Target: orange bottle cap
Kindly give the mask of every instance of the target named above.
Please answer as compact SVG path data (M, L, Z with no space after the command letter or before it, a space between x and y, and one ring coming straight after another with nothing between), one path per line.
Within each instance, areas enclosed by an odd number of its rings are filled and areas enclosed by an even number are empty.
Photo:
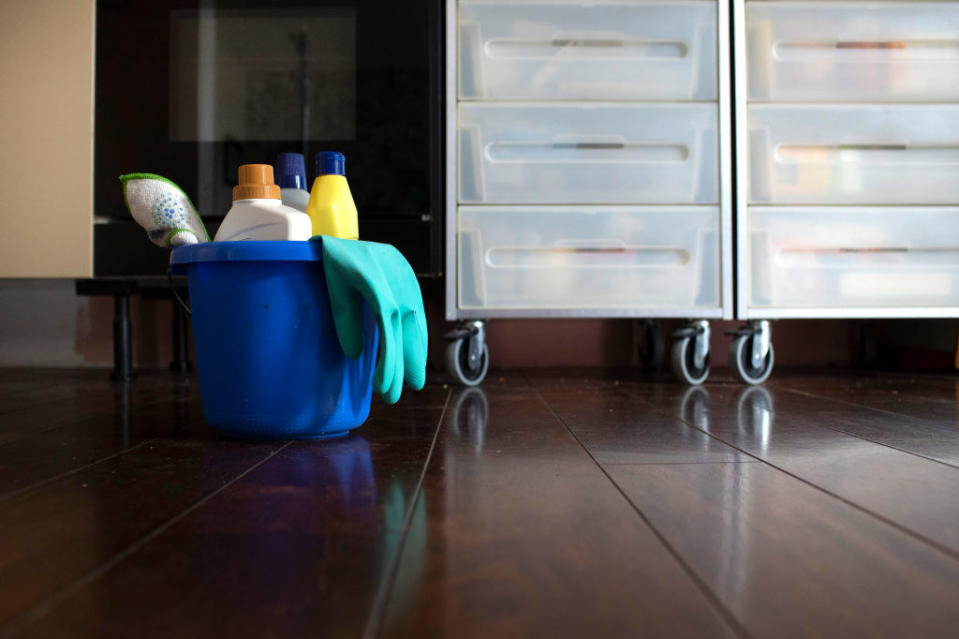
M248 164L239 166L239 184L233 188L233 200L256 199L281 199L280 187L274 183L273 166L266 164Z

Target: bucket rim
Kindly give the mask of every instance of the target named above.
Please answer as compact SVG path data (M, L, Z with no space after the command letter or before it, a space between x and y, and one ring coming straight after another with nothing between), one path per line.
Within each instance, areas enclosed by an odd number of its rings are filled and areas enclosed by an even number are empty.
M322 262L322 249L320 243L308 241L235 241L233 242L206 242L180 246L173 249L170 258L170 266L206 262L251 261L299 261Z

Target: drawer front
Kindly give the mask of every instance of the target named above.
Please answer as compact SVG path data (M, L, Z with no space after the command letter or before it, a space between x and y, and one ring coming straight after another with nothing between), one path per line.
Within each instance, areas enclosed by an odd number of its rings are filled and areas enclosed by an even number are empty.
M458 303L460 309L503 309L690 308L714 308L720 306L719 213L716 207L503 207L460 207L458 211Z
M460 203L542 204L621 203L713 204L718 202L717 113L716 104L593 104L587 103L515 104L460 103L458 107L459 199Z
M946 101L959 99L959 3L949 2L746 2L748 93L750 101L869 101L892 102L915 101Z
M748 210L749 292L748 303L751 308L951 307L959 305L959 208L889 208L827 207L810 209L777 207L757 207Z
M657 2L624 3L620 2L580 3L518 1L514 2L462 2L458 9L459 99L582 99L593 100L636 99L715 100L717 95L717 6L715 1Z
M811 106L759 105L748 106L749 132L749 198L752 203L790 204L959 204L959 105L839 105Z

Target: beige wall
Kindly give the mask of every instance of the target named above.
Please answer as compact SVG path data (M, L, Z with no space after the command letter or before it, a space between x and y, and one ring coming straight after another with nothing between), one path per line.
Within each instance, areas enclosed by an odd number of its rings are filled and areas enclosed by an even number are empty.
M0 0L0 161L0 225L0 277L64 277L87 276L92 273L92 207L95 4L93 0Z

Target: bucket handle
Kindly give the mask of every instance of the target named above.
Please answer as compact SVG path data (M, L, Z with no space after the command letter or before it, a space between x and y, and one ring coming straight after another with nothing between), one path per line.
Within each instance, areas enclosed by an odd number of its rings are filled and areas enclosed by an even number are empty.
M180 296L173 281L172 276L172 271L169 267L167 271L169 285L170 285L171 292L174 298L180 305L185 311L188 315L192 316L192 312L188 304L186 304Z

